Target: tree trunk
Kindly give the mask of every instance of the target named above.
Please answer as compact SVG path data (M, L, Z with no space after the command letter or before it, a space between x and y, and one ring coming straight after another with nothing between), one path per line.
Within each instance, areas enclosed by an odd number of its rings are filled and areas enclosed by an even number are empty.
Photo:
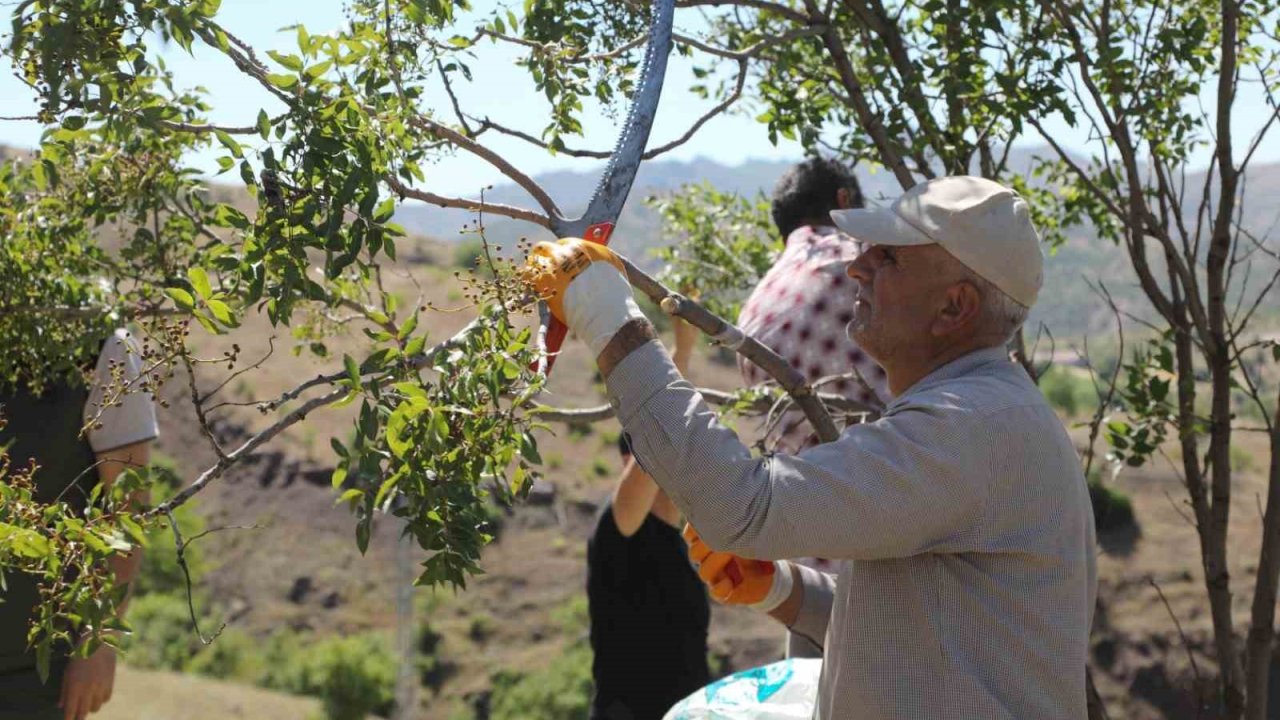
M1263 537L1252 608L1251 625L1247 641L1245 677L1246 703L1245 717L1249 720L1266 720L1268 704L1268 688L1275 632L1275 616L1277 596L1277 585L1280 580L1280 397L1278 397L1276 415L1271 428L1269 448L1271 457L1268 480L1268 492L1263 523Z

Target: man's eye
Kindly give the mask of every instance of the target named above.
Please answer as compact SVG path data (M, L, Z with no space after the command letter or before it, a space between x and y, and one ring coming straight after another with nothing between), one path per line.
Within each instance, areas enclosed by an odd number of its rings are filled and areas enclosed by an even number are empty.
M889 263L896 263L896 255L893 251L887 250L883 250L882 253L884 262Z

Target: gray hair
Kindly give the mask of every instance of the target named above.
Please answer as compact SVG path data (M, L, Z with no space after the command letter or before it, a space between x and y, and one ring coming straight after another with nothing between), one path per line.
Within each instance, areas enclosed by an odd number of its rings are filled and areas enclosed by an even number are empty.
M1030 309L1018 302L990 282L957 261L961 271L961 279L974 285L980 293L982 304L980 319L980 327L999 334L1006 343L1010 341L1025 322Z

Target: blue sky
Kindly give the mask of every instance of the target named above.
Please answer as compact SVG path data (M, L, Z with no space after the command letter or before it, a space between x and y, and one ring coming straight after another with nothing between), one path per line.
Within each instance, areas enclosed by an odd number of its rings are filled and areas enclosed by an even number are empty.
M542 96L534 91L525 71L513 65L515 54L502 47L483 44L472 67L477 82L456 87L463 107L476 116L492 115L493 119L537 135L544 125L545 114L524 119L521 108L546 108ZM261 51L296 49L294 33L278 29L301 22L315 33L332 30L345 23L339 0L288 1L224 0L218 19L232 32ZM196 43L193 56L173 46L161 53L182 87L202 86L209 91L214 123L252 125L260 107L278 111L271 98L254 84L246 83L226 58ZM687 160L702 155L733 166L750 159L783 159L800 157L799 145L783 141L776 147L768 142L763 126L753 120L754 111L712 119L693 140L664 157ZM694 82L690 64L674 53L650 145L674 138L712 105L686 90ZM503 181L503 177L483 162L467 155L442 161L429 176L428 188L446 194L471 194L484 185ZM534 173L558 169L591 169L597 161L550 156L541 149L490 133L483 140L523 170ZM0 60L0 115L26 115L35 111L27 89L12 77L11 69ZM584 118L585 138L570 143L575 146L606 150L612 147L618 130L614 119L589 107ZM1236 142L1246 142L1268 111L1259 93L1247 86L1239 102L1241 120ZM0 121L0 143L28 147L37 146L42 128L34 122ZM1049 124L1072 148L1084 145L1085 137L1057 122ZM1280 161L1280 139L1261 147L1254 162ZM194 159L201 168L215 168L213 159L222 152L211 150ZM429 96L437 109L448 110L447 99L439 88L432 88ZM499 3L489 0L475 3L482 14ZM464 20L460 27L472 26Z

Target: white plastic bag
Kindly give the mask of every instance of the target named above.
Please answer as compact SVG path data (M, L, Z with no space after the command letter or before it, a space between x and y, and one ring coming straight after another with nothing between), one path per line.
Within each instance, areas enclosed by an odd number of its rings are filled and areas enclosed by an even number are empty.
M813 714L821 669L821 659L790 659L736 673L702 688L678 703L664 716L664 720L810 720Z

